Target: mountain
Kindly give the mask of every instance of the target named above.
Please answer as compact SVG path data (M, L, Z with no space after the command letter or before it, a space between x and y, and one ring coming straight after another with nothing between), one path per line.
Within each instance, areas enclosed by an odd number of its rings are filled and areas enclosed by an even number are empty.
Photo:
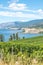
M34 28L43 28L43 19L38 19L36 20L35 20L24 22L17 21L15 22L4 23L0 24L0 28L2 29L3 28L27 28L25 27Z

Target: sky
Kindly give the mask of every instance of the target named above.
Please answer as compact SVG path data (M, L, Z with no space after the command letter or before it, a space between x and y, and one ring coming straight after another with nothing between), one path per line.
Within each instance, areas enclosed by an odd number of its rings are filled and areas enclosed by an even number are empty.
M43 19L43 0L0 0L0 23L11 22L19 21L23 22L37 19Z

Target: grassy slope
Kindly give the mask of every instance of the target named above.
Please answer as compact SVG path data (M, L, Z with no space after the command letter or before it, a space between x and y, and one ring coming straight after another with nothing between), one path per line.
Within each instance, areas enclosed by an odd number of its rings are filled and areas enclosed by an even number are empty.
M27 39L21 39L21 40L9 41L9 42L0 42L0 48L2 47L4 50L9 49L9 47L11 47L13 45L17 46L15 47L15 50L17 48L18 51L19 46L22 47L23 49L25 49L25 52L26 52L26 48L25 47L28 47L28 50L31 50L27 52L31 53L30 51L32 51L32 48L34 50L33 55L31 54L34 57L34 54L39 52L39 54L42 54L37 56L40 56L39 59L40 60L41 57L43 58L42 56L43 56L42 52L43 53L43 36L38 36L39 37L27 38ZM27 59L29 59L29 57L25 58L26 60L24 63L24 65L26 65L25 62L27 63ZM35 64L35 65L43 65L42 61L41 63L39 63L40 61L39 61L38 64ZM22 60L17 60L18 63L21 62ZM12 63L12 65L18 65L18 64L14 64ZM34 62L34 61L31 61L35 59L30 60L31 62ZM28 65L34 65L34 63ZM35 57L37 57L38 58L35 54ZM30 58L33 58L30 56ZM19 65L22 65L22 64L19 64ZM39 49L38 46L39 46ZM6 51L5 52L6 53ZM40 51L42 51L40 52ZM15 62L16 63L16 61ZM5 49L4 48L5 48ZM19 53L19 52L18 52ZM6 57L6 56L5 56ZM24 57L24 56L23 56ZM18 57L19 58L19 57ZM15 59L14 60L15 60ZM29 61L28 61L29 62ZM10 63L10 62L9 62ZM23 63L23 62L22 62ZM1 64L0 64L1 65ZM3 65L3 64L2 64ZM5 64L4 64L5 65ZM10 64L9 64L10 65Z
M0 42L1 47L2 46L7 45L9 46L12 45L10 46L15 45L19 45L32 46L39 46L43 48L43 36L40 36L36 37L24 39L12 41L4 42Z
M15 44L23 44L26 45L24 44L28 45L26 44L31 45L41 45L43 48L43 36L40 36L36 37L24 39L19 40L11 41L8 43Z

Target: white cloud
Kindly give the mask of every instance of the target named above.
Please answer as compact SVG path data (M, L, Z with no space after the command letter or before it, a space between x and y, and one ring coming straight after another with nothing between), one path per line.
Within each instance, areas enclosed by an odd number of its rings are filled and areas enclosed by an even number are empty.
M10 12L4 11L0 11L0 16L12 16L13 12L12 15Z
M43 18L43 17L37 14L33 14L20 12L12 12L4 11L0 11L0 16L5 16L12 17L21 18L25 18L23 19L28 18L32 18L30 19L34 18L33 19Z
M41 9L40 9L37 11L38 13L43 15L43 10Z
M41 9L37 9L39 10L31 10L31 12L39 14L43 14L43 10Z
M22 21L22 22L31 20L38 19L42 19L43 17L43 16L41 16L38 14L27 13L19 12L14 12L4 11L0 11L0 15L3 19L4 16L4 19L0 21L6 22L15 21Z
M37 10L37 12L42 12L42 9L38 9L40 10Z
M19 0L9 0L8 2L8 6L3 6L1 3L0 6L0 11L1 9L0 13L0 17L4 18L5 18L4 21L10 21L19 20L23 22L26 21L36 19L42 19L43 17L43 10L42 9L34 10L30 10L28 6L26 5L28 4L20 3ZM19 2L19 3L18 4L18 2ZM0 19L1 19L2 18L0 18Z
M12 18L16 18L17 20L18 18L21 19L21 21L29 20L29 19L40 19L43 18L43 10L42 9L38 9L38 10L30 10L30 9L28 9L27 5L23 3L16 3L18 0L15 0L16 2L11 2L11 3L9 3L8 7L4 7L4 6L0 5L1 8L3 9L5 9L4 11L0 11L0 16L6 16L6 17L9 17L9 18L12 17ZM5 11L6 10L6 11Z
M12 3L10 4L9 4L8 8L10 9L17 10L15 11L20 10L25 10L27 7L27 5L25 4L20 3L22 4L18 3L20 4L15 3Z

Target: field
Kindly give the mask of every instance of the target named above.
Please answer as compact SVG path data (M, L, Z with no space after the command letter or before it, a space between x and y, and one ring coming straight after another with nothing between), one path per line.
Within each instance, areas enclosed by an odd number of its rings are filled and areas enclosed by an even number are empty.
M25 39L17 40L5 42L0 42L0 65L43 65L43 36L39 36L37 37L29 38Z

